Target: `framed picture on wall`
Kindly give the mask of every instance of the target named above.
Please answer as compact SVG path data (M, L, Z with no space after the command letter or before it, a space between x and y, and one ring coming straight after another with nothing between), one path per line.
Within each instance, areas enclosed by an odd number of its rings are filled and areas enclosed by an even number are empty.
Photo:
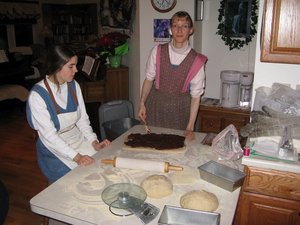
M103 26L115 28L126 29L131 29L134 17L135 11L135 4L136 0L101 0L100 3L100 9L101 25Z
M225 18L225 23L224 32L226 36L231 37L249 37L250 33L251 17L251 12L252 0L225 0L225 10L224 14Z
M170 26L170 19L154 19L153 23L154 39L155 42L166 42L170 41L170 34L169 30Z

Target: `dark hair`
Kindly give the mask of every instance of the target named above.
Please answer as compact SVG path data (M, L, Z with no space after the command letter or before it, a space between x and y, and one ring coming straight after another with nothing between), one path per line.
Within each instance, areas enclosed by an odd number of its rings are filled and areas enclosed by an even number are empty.
M46 60L44 73L48 75L55 75L70 59L76 55L76 53L70 48L66 46L54 46L54 47L50 49L47 55Z
M188 12L184 11L179 11L175 13L171 18L171 25L173 21L175 18L184 18L188 21L191 28L193 27L193 19L192 21L191 17Z

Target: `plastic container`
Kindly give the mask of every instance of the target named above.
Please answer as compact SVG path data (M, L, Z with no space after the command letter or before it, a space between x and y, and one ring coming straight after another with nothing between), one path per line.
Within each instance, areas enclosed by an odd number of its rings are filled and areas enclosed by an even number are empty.
M220 76L221 80L221 91L220 102L223 107L230 107L228 108L234 107L238 107L239 105L239 99L240 79L240 71L226 70L221 72Z
M113 120L105 122L102 125L104 129L106 137L108 140L112 141L124 133L132 127L136 125L140 124L140 121L133 118L123 118L121 119Z

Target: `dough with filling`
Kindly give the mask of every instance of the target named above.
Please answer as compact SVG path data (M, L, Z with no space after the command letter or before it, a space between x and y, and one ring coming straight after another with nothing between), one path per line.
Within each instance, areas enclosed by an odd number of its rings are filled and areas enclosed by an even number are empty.
M219 204L217 197L213 193L205 191L206 190L194 190L183 195L180 199L180 204L182 208L193 209L198 210L209 211L213 212L214 211L218 208Z
M173 190L173 185L169 178L163 175L151 175L142 181L141 185L144 189L149 197L154 198L162 198L171 194L172 194Z

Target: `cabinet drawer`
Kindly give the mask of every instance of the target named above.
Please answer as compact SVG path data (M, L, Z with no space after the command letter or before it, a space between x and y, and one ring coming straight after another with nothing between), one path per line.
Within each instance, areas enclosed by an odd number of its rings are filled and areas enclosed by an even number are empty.
M84 84L84 88L83 95L86 103L87 102L100 102L105 100L105 86L103 81L96 81L94 82L85 82Z
M201 115L199 119L200 119L199 124L200 122L200 132L205 132L210 133L208 132L215 133L219 133L221 129L221 119L220 119L217 117L213 116Z
M300 201L300 174L288 172L273 170L264 169L253 167L249 167L245 166L245 171L247 175L243 187L244 191L272 196L280 197L282 198L296 200Z
M222 107L219 105L212 105L200 104L199 112L198 116L199 120L199 128L200 132L204 132L219 133L229 125L232 124L235 126L238 131L249 122L250 116L250 111L249 109L227 108Z

